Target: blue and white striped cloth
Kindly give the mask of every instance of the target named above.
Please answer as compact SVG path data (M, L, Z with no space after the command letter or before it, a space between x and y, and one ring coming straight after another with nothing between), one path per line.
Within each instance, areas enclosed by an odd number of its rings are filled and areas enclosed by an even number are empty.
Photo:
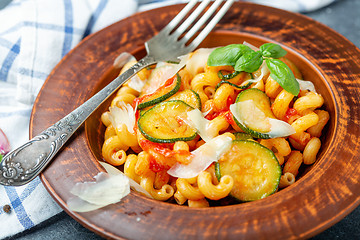
M13 147L19 146L28 140L29 126L29 120L33 103L43 83L50 72L63 57L86 36L133 13L157 7L187 1L185 0L68 0L13 0L6 8L0 11L0 128L4 131ZM0 186L0 238L10 236L22 231L28 229L60 212L60 208L49 195L38 178L37 178L25 186L16 188ZM255 2L283 8L293 11L311 11L329 4L336 0L252 0ZM6 204L12 208L10 213L5 212L3 208Z

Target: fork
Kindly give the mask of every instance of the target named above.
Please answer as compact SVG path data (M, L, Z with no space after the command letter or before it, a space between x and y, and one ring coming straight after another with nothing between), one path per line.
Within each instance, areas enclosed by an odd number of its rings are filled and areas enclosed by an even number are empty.
M228 10L235 0L226 0L222 7L220 6L223 0L215 0L211 5L197 22L190 28L191 24L202 14L206 7L210 4L211 0L203 0L189 16L185 21L184 19L193 8L197 4L198 0L191 0L165 28L145 43L147 55L118 77L80 106L63 118L26 143L4 156L0 164L0 184L10 186L20 186L29 182L37 176L46 166L72 135L93 112L102 103L124 83L138 72L144 68L160 61L174 61L180 56L188 53L194 50L204 39ZM215 15L201 31L198 35L195 35L216 11L219 7L220 8Z

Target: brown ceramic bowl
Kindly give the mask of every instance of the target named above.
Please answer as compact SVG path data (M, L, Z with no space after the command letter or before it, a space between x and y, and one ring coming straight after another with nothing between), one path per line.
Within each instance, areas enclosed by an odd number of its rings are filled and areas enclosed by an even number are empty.
M100 122L100 114L109 106L109 101L104 103L75 134L43 173L41 178L48 191L66 212L86 227L107 238L120 239L271 239L306 238L313 236L337 222L359 205L360 193L360 145L358 139L360 132L360 109L358 104L360 85L360 51L346 39L327 27L304 16L268 7L247 3L237 2L203 43L202 47L211 47L246 41L258 46L265 42L275 42L281 44L288 52L288 57L298 65L306 80L312 80L325 100L325 107L330 113L331 119L324 132L323 143L317 162L303 171L295 184L264 199L236 205L197 209L151 200L133 192L120 202L92 212L84 213L71 212L67 207L66 202L71 195L69 191L76 182L92 181L94 176L102 169L97 160L101 158L101 147L104 129ZM31 136L34 136L70 112L103 87L120 72L112 66L114 59L122 52L127 51L139 58L145 55L143 43L154 35L179 12L183 5L175 5L140 13L114 24L86 39L67 55L52 72L45 83L35 103L31 120Z

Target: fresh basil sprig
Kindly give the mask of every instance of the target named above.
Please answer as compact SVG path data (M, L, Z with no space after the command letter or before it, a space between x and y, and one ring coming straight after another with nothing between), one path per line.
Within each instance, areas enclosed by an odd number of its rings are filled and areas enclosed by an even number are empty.
M281 60L277 59L267 58L265 61L270 71L270 77L272 77L275 81L279 83L280 86L288 92L296 96L299 94L300 89L299 84L290 68L283 62Z
M261 45L259 51L255 51L243 44L233 44L215 49L210 55L207 62L208 66L220 66L229 65L233 67L235 71L242 71L250 73L257 71L262 64L264 59L270 71L270 76L284 89L295 96L299 95L299 84L290 68L283 62L277 58L284 57L287 53L280 45L272 43L266 43Z
M218 48L217 48L213 51L211 53L207 61L207 65L210 66L222 66L226 65L235 66L237 60L243 55L247 52L252 50L251 48L245 45L241 44L231 44L226 46Z
M259 69L263 62L263 58L261 54L262 53L258 51L256 52L252 50L252 51L247 52L238 59L234 67L235 70L238 71L243 71L249 73L250 73L254 72Z
M287 51L282 48L282 47L277 44L271 43L266 43L260 46L260 50L262 54L262 56L266 57L275 58L279 58L285 56L287 53Z

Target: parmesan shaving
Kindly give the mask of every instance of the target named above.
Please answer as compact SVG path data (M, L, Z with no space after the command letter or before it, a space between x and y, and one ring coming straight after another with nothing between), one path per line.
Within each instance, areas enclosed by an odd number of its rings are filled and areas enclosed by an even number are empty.
M152 72L149 77L148 82L152 83L152 85L151 86L147 86L145 92L142 94L151 94L155 92L169 79L175 76L175 74L179 72L185 65L188 59L189 55L179 56L180 62L181 63L175 64L164 62L159 62L156 66L156 67Z
M198 133L205 142L207 142L211 140L211 139L215 137L214 132L209 128L210 121L204 117L203 113L198 109L195 109L188 112L187 113L187 118L183 120L191 127L196 129Z
M130 133L134 133L134 130L136 119L135 115L136 111L136 106L135 109L130 105L122 101L118 102L118 106L110 107L109 110L110 111L109 118L112 124L115 128L119 127L123 124L125 124L127 128Z
M257 47L245 41L244 40L243 45L245 45L249 47L253 50L255 51L259 51L260 49Z
M70 210L79 212L83 212L95 210L111 204L119 202L121 199L130 193L130 189L129 180L126 176L122 175L112 175L102 172L94 177L96 181L92 182L76 183L74 187L70 191L74 196L67 201L68 206Z
M143 88L145 84L145 81L143 81L139 78L137 74L131 78L128 83L128 86L133 89L140 93Z
M186 69L194 76L198 73L203 71L206 66L208 58L210 54L215 48L201 48L197 50L190 54L189 58L186 63Z
M134 56L127 52L124 52L122 53L114 60L113 65L115 68L121 68L127 63L131 61L136 61L136 58Z
M260 76L259 76L254 79L247 80L250 82L254 82L255 83L261 81L264 77L265 76L269 74L270 72L270 70L268 68L266 63L265 62L264 60L262 64L260 67L260 74L261 72Z
M315 93L317 93L314 85L311 81L307 81L298 79L295 79L298 81L300 88L300 90L307 90L311 91Z
M272 138L283 137L289 136L295 133L296 131L291 125L284 121L277 119L266 117L264 113L258 108L256 106L252 100L247 100L247 101L235 103L231 105L230 106L230 110L234 117L242 124L246 126L248 125L248 123L241 120L240 115L238 111L238 109L242 108L241 105L244 104L251 105L251 109L253 109L254 110L250 112L256 115L258 115L253 118L250 117L249 119L257 119L261 118L264 121L270 125L270 131L266 132L262 132L262 133L267 134ZM261 117L259 117L259 114L261 114Z
M189 164L185 165L183 164L177 163L171 168L167 172L170 176L181 178L190 178L195 177L202 171L206 169L214 162L218 161L223 154L229 150L232 143L232 138L228 136L219 135L201 146L195 150L191 152L192 160Z
M128 177L130 185L131 188L136 191L140 193L141 193L147 197L152 198L153 198L142 186L132 179ZM127 177L125 174L115 167L107 163L103 162L99 162L110 175L116 175L121 174Z

